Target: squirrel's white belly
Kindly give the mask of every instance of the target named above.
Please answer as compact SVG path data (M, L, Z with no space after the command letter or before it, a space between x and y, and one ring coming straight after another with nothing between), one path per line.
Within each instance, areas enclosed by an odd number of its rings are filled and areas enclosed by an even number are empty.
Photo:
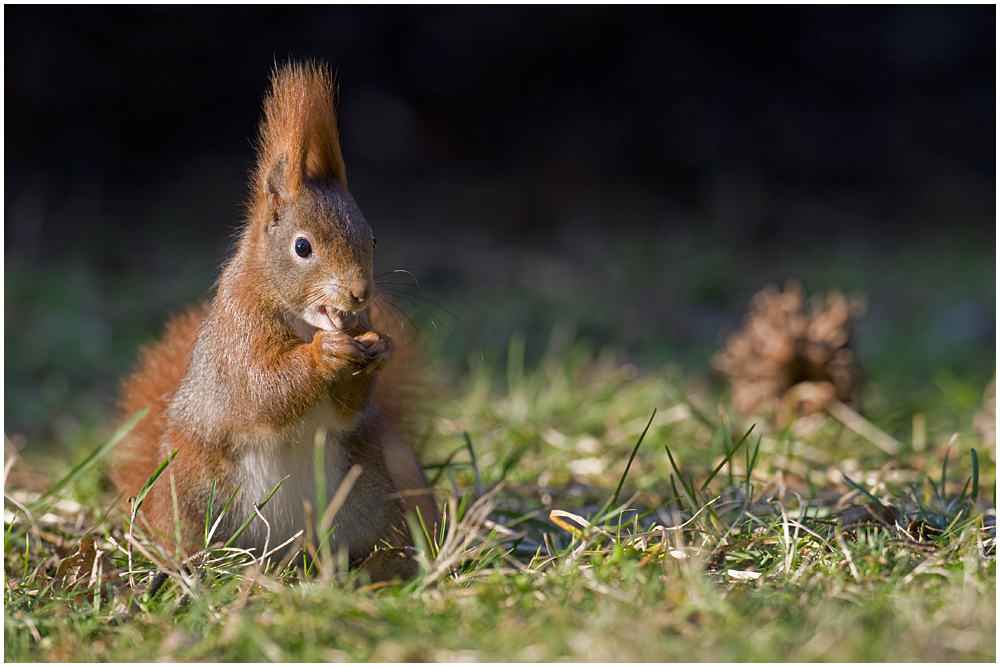
M236 546L251 549L259 556L292 539L301 531L304 539L308 534L316 542L319 520L351 469L343 443L345 432L336 418L331 404L323 402L294 424L281 431L251 437L238 449L242 454L238 463L236 480L242 485L222 524L226 535L232 534L280 482L280 487L259 511L266 521L257 516L235 542ZM337 526L330 539L334 552L342 546L349 546L351 552L368 551L375 546L381 522L372 510L373 502L356 484L326 530ZM324 430L326 434L322 451L325 485L324 498L317 497L316 472L316 440ZM311 526L307 529L306 501L311 508ZM229 499L216 499L217 506Z

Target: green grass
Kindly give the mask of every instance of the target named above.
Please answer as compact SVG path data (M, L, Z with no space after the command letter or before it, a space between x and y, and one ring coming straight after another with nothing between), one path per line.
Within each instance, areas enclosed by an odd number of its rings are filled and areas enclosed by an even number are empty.
M870 661L996 661L996 566L984 520L995 521L996 454L973 423L995 368L995 341L985 339L975 317L995 319L994 250L954 239L884 251L844 243L774 258L774 247L726 248L715 236L621 235L618 227L567 258L539 249L521 269L488 272L482 255L464 253L462 236L445 252L455 283L404 309L431 338L427 346L443 385L450 387L423 458L442 505L448 507L448 539L422 556L424 571L409 583L371 589L334 566L302 572L267 570L239 551L218 549L191 573L139 536L129 559L128 524L102 476L110 400L138 345L154 337L166 314L206 295L217 259L181 253L163 260L171 277L145 278L100 270L89 260L36 266L12 259L5 264L5 429L26 459L12 460L5 482L5 658L9 661L281 660ZM857 355L866 376L857 410L903 444L895 459L827 414L776 432L732 413L726 389L707 374L709 355L722 344L721 329L738 324L750 293L797 275L809 292L862 289L870 309L858 328ZM837 509L870 494L902 512L895 525L840 531L828 521ZM923 526L924 543L915 544L907 529Z
M129 572L128 519L115 510L99 475L99 455L65 467L72 484L49 481L56 494L5 483L5 658L9 661L144 661L148 660L275 661L375 660L592 661L996 661L996 562L983 518L995 516L995 450L984 444L967 414L927 413L925 451L916 452L902 432L903 452L894 460L828 415L777 433L728 413L724 390L674 366L642 373L609 350L597 350L582 342L552 343L537 363L524 363L526 339L513 337L504 365L492 359L462 375L465 384L445 406L425 458L447 513L446 538L421 556L422 572L409 582L380 587L365 586L359 575L326 568L310 573L259 564L246 554L218 548L189 573L139 536ZM896 525L842 526L828 520L839 506L871 496L901 510ZM920 520L930 528L918 544L906 530ZM169 573L154 595L147 592L158 570Z

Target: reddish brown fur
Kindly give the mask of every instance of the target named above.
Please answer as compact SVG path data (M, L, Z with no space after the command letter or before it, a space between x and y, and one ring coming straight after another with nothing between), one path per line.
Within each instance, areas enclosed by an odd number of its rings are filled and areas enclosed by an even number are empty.
M363 472L352 492L354 505L341 511L347 535L360 535L350 547L353 558L383 539L397 545L408 543L403 513L418 509L430 525L437 521L437 510L410 446L420 384L414 380L423 371L404 359L392 360L393 344L371 321L369 309L355 311L354 302L371 296L370 230L348 195L332 100L332 77L324 65L287 65L275 72L272 93L266 98L248 219L236 253L224 269L212 306L191 310L170 321L162 341L142 351L136 372L123 383L122 419L146 405L151 412L124 440L111 478L126 497L135 495L172 448L178 455L147 497L141 514L163 543L170 544L178 528L183 546L198 544L213 480L218 484L218 497L225 498L242 482L268 481L275 470L247 470L273 455L279 467L284 459L300 460L303 443L314 435L301 431L317 417L330 420L337 434L327 445L348 464L361 463ZM323 312L357 312L353 326L329 329L313 324L317 302ZM306 262L292 257L291 239L309 233L317 251ZM174 526L174 493L182 525Z
M427 435L432 410L431 401L436 392L430 379L430 371L426 362L428 352L405 330L399 330L402 324L388 321L376 311L372 314L376 331L396 331L401 339L396 344L396 352L379 376L376 392L376 399L388 423L400 437L396 445L407 447L423 442ZM406 512L414 513L418 510L429 526L437 520L437 506L421 469L412 457L396 456L386 451L386 458L390 463L390 471L396 488L402 494ZM392 466L393 461L400 465Z
M120 420L125 421L145 406L149 408L149 414L139 422L116 452L118 461L111 471L111 478L127 498L136 496L160 462L157 449L149 444L156 443L165 429L167 408L171 397L185 374L200 326L207 312L207 305L191 308L168 321L162 340L141 349L136 370L123 381L122 396L119 404Z
M274 85L264 104L264 120L261 126L258 149L258 168L255 173L254 197L251 206L251 216L258 220L267 204L263 196L267 189L267 179L273 166L285 155L290 164L301 166L293 172L291 186L296 189L300 186L299 173L309 177L324 176L346 188L346 171L341 153L333 101L332 75L326 64L306 63L300 66L288 64L280 68L273 79Z
M145 483L163 460L158 444L166 428L166 412L175 391L186 373L199 328L209 309L206 305L189 309L168 321L163 338L156 343L141 349L136 370L124 380L119 408L122 422L143 408L148 408L149 412L132 430L116 450L110 476L125 500L136 497ZM165 543L170 543L172 508L166 485L161 483L152 488L145 501L143 517L148 525L159 534Z

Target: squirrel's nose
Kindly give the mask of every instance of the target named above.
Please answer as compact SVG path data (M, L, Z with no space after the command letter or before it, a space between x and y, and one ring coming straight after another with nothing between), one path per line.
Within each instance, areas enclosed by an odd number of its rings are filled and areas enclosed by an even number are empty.
M359 305L362 305L366 303L370 297L370 293L368 287L358 289L356 292L354 289L350 290L350 295L354 302Z

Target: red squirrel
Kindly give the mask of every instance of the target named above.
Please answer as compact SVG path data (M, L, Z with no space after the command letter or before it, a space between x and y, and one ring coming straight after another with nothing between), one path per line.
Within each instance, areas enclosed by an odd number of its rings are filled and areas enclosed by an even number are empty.
M227 540L280 480L280 489L260 511L268 524L256 518L234 544L262 554L269 524L271 549L307 527L303 500L312 503L314 518L326 509L317 507L314 454L316 435L326 430L324 456L326 504L354 464L362 470L334 521L333 551L346 549L353 562L365 557L378 545L409 546L412 542L404 515L419 512L427 527L437 522L437 510L421 468L406 436L407 413L404 363L394 360L394 343L372 323L374 235L347 189L333 100L333 78L326 65L290 63L275 69L265 101L247 216L234 254L224 267L212 302L171 319L161 340L141 352L136 371L124 381L120 409L124 419L146 406L150 411L121 444L110 476L125 498L136 495L159 464L175 449L176 456L147 494L139 514L161 544L175 545L175 494L184 549L202 546L211 489L215 483L213 523L233 492L237 496L216 530L214 540Z

